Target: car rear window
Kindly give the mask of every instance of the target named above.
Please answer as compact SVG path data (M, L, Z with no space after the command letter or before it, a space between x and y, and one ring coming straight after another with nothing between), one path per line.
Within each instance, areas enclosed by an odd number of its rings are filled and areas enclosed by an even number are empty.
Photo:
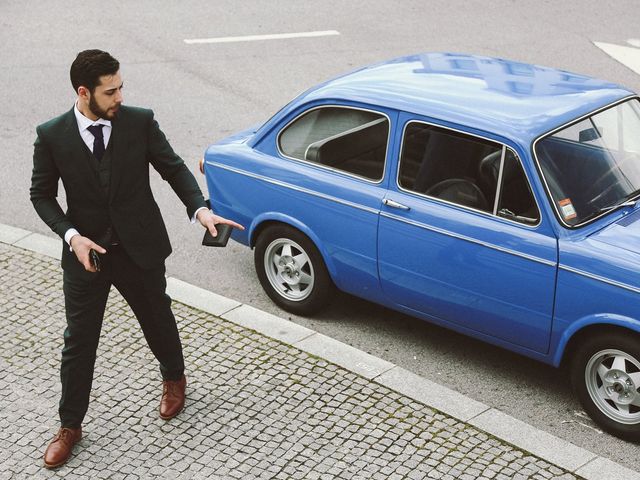
M372 111L345 107L332 106L315 108L299 116L284 128L278 138L278 146L282 154L291 158L310 162L368 179L378 181L383 178L389 131L389 122L386 116Z

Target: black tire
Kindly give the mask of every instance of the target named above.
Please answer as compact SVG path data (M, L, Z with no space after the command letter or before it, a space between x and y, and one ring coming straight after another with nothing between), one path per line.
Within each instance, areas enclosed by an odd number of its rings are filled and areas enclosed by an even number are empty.
M612 331L593 335L588 338L575 350L571 363L570 375L573 388L583 408L602 429L616 436L632 442L640 442L640 336L632 332Z
M264 290L275 303L286 311L300 315L311 315L326 306L335 291L335 287L330 277L322 257L313 242L300 231L286 225L279 224L268 227L260 233L256 241L254 255L254 261L257 275ZM279 258L283 262L276 265L275 260Z

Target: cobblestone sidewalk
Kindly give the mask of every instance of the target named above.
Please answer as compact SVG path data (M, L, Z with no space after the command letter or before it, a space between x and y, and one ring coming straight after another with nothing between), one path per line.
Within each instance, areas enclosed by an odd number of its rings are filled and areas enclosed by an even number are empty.
M0 362L0 479L68 478L73 479L368 479L569 479L578 477L389 389L304 352L211 315L175 302L174 307L184 346L188 379L186 411L168 423L158 418L157 409L161 387L158 369L131 311L114 289L110 297L99 349L91 403L83 430L85 435L68 464L53 472L42 468L42 452L58 427L59 363L64 322L60 267L55 259L0 243L0 334L3 346Z

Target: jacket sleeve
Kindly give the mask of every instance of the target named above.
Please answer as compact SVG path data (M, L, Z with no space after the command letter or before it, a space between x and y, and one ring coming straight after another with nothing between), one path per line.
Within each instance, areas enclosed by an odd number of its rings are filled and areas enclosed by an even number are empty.
M39 217L57 234L63 239L67 230L74 227L65 214L56 199L60 174L56 166L51 153L43 138L42 132L40 127L37 128L37 137L34 143L33 167L30 191L30 199Z
M191 220L197 209L206 206L205 200L194 176L189 170L182 159L175 153L153 116L153 112L151 112L148 127L148 159L151 164L164 180L168 182L187 209L187 214Z

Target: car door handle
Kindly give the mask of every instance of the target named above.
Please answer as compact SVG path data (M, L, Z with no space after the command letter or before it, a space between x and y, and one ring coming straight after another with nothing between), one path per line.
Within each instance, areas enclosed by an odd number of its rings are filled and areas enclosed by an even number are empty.
M383 204L389 207L403 210L407 211L411 208L407 206L387 198L386 198L384 199L383 200Z

